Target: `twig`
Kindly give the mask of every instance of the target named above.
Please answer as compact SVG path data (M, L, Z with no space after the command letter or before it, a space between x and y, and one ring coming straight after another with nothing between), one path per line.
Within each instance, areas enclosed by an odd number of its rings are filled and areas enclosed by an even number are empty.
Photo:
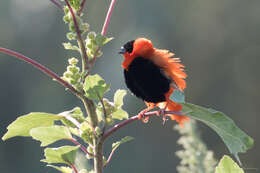
M104 134L106 127L106 122L107 114L104 103L103 98L102 98L100 102L101 102L103 108L104 116L104 120L105 118L104 122L104 126L102 130L102 134Z
M58 81L59 83L69 89L71 92L79 97L82 97L82 94L78 91L71 85L67 82L62 79L55 73L46 67L36 61L29 58L19 53L9 49L3 48L0 47L0 52L2 52L9 55L13 56L28 63L32 65L39 70Z
M91 156L95 156L93 154L89 153L85 147L76 140L76 139L73 138L69 140L71 141L71 142L79 146L80 146L81 150L86 154L90 155Z
M114 6L115 6L116 0L111 0L111 2L107 13L106 18L104 22L103 27L101 33L101 35L105 36L107 31L108 27L110 21ZM91 60L89 64L90 66L89 70L90 68L91 70L91 68L95 62L97 57L97 55L100 49L100 47L98 47L98 48L94 54L94 56L92 60ZM86 77L88 75L87 73Z
M78 39L78 43L81 50L80 52L82 57L83 63L82 62L82 67L83 69L81 70L86 71L84 70L88 69L89 62L88 61L88 57L86 51L85 44L81 36L81 34L78 23L76 19L76 17L72 8L69 2L67 1L69 0L65 0L66 3L72 16L73 21L75 26L76 32Z
M63 10L63 6L55 0L50 0L52 3L56 5L59 9Z
M103 98L101 98L99 94L96 92L97 95L102 106L104 114L104 126L102 130L102 134L104 134L106 127L106 122L107 114L104 103Z
M116 0L111 0L110 6L108 10L104 24L102 30L101 34L104 36L106 35L106 32L110 21L114 6L116 2Z
M70 165L74 172L74 173L78 173L78 172L76 168L74 165Z
M106 131L104 135L103 134L103 138L104 140L113 133L120 129L121 128L134 121L139 119L139 116L137 115L135 116L133 116L113 126L113 127ZM144 114L144 118L146 117L150 117L156 115L160 115L161 111L159 110L157 111L148 112ZM181 112L167 111L163 111L164 116L165 114L169 114L182 115L182 116L185 115Z
M80 5L80 11L79 9L78 14L81 14L84 8L86 0L82 0L81 4Z
M105 164L104 165L105 168L109 163L110 162L115 151L118 147L117 147L113 149L112 150Z

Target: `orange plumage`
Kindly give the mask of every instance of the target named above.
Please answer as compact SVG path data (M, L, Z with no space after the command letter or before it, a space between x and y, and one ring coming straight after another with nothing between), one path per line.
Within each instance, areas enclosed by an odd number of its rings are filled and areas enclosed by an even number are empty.
M151 41L145 38L138 38L138 39L130 41L123 46L121 52L124 56L124 60L122 64L124 71L125 79L127 86L131 91L134 94L138 97L144 100L148 108L142 111L140 115L155 107L156 106L162 109L178 112L182 110L182 106L181 105L170 100L170 96L176 88L183 92L186 87L186 81L184 80L187 76L183 69L184 67L180 62L180 58L171 58L175 55L167 50L158 49L154 48ZM183 121L188 120L188 117L179 115L169 114L170 118L177 121L182 125Z

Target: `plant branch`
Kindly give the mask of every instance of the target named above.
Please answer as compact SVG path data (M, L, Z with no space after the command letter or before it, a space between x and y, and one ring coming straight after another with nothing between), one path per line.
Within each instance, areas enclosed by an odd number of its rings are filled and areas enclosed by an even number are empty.
M94 150L94 156L95 154L94 161L94 167L95 173L103 173L103 146L105 138L103 136L105 134L102 134L102 136L100 139L94 139L94 145L95 143ZM101 34L104 36L105 36L109 23L113 9L114 6L116 2L116 0L111 0L111 3L108 11L107 14L102 30ZM91 62L89 70L90 70L94 63L95 63L98 51L100 50L100 46L95 53L94 56L93 61Z
M68 7L70 12L75 26L76 32L78 39L78 43L81 51L80 51L82 58L82 71L86 71L84 70L88 69L89 62L88 61L88 57L86 51L85 44L81 36L81 34L79 26L74 12L69 2L67 1L69 0L65 0L66 3Z
M80 9L78 13L79 14L81 14L84 8L86 0L82 0L81 4L80 5Z
M74 172L74 173L78 173L78 172L76 168L74 165L70 165Z
M63 10L63 6L55 0L50 0L52 3L56 5L59 9Z
M106 127L106 122L107 114L104 103L103 98L102 99L98 93L96 93L102 106L104 115L104 126L102 130L102 134L104 134Z
M115 151L118 147L117 147L113 149L112 150L104 166L105 167L108 165L111 160L113 155Z
M93 101L88 99L88 98L85 97L81 99L83 103L88 116L90 117L90 123L92 124L90 124L93 128L94 130L95 128L98 124L97 114L96 113L96 109Z
M111 2L106 16L103 26L101 33L101 35L105 36L108 28L111 17L116 1L117 0L111 0ZM91 70L91 68L95 62L97 57L97 55L101 48L99 46L98 48L94 54L94 56L92 60L91 60L89 64L90 66L89 70L90 68Z
M81 150L86 154L87 154L91 156L95 156L93 154L89 153L85 147L86 146L84 146L77 141L77 140L73 138L69 140L76 145L80 146Z
M46 74L52 78L53 78L57 81L62 85L70 90L72 93L81 98L83 94L78 91L71 85L67 82L62 79L55 73L46 67L36 61L29 58L19 53L9 49L3 48L0 47L0 52L13 56L28 63L32 65L39 70Z
M134 122L134 121L139 119L139 117L140 116L136 115L134 116L133 116L113 126L111 129L107 130L103 136L104 141L108 136L109 136L121 128L127 125L132 122ZM157 110L159 111L156 111L148 112L144 114L144 118L149 117L156 115L158 116L159 115L162 113L164 115L168 114L183 115L181 116L185 115L181 112L167 111Z
M108 10L104 24L102 30L101 34L104 36L106 35L106 32L110 21L114 6L116 2L116 0L111 0L110 6Z

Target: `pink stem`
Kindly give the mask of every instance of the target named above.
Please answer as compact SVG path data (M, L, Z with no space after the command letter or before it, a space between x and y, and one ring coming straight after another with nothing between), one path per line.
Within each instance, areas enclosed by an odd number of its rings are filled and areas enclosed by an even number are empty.
M81 14L84 8L84 7L86 0L82 0L81 5L80 3L80 7L79 14Z
M107 13L105 21L103 25L102 32L101 30L101 35L105 36L106 34L107 29L110 21L114 6L116 2L116 0L112 0L110 4L110 6ZM97 57L97 54L100 49L100 46L96 51L94 55L94 57L90 62L90 70L91 68L95 62Z
M28 63L32 65L39 70L58 81L58 82L67 88L70 89L71 92L80 97L82 94L78 91L71 85L67 82L62 79L55 73L46 67L42 65L36 61L29 58L17 52L13 51L9 49L3 48L0 47L0 52L2 52L15 57Z
M93 156L93 154L89 153L85 147L73 138L69 140L76 145L80 146L81 150L86 154L91 155L89 156Z
M104 140L113 133L120 129L121 128L134 121L139 119L139 116L137 115L135 116L133 116L128 119L121 122L115 125L104 133L103 138ZM158 111L148 112L144 114L144 117L150 117L155 115L159 115L160 114L160 110ZM167 114L172 114L181 115L183 116L184 114L180 112L169 111L165 111L162 113Z
M104 166L105 167L108 165L111 160L113 155L115 151L118 147L117 147L113 149L110 154L107 160L107 161Z
M74 173L78 173L78 172L76 168L74 165L70 165L74 172Z
M63 6L60 4L55 0L49 0L56 5L59 9L63 10Z
M106 35L106 32L110 21L114 6L116 2L116 0L111 0L111 3L108 11L106 17L102 30L101 34L104 36Z

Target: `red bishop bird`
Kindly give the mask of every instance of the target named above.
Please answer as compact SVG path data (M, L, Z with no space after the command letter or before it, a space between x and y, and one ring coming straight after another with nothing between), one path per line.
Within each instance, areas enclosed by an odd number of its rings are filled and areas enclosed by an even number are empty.
M165 50L154 48L151 41L145 38L137 38L136 40L128 41L121 49L120 54L123 54L124 58L122 65L124 69L124 74L125 82L130 91L137 97L143 100L148 107L139 113L139 119L143 118L144 113L156 107L158 107L163 110L169 111L180 112L182 109L182 105L171 100L170 101L170 96L176 88L183 92L186 86L186 81L184 80L187 76L183 69L184 67L180 62L180 58L171 58L175 55L167 50ZM184 121L188 120L188 116L172 114L167 114L172 120L176 120L182 126Z

